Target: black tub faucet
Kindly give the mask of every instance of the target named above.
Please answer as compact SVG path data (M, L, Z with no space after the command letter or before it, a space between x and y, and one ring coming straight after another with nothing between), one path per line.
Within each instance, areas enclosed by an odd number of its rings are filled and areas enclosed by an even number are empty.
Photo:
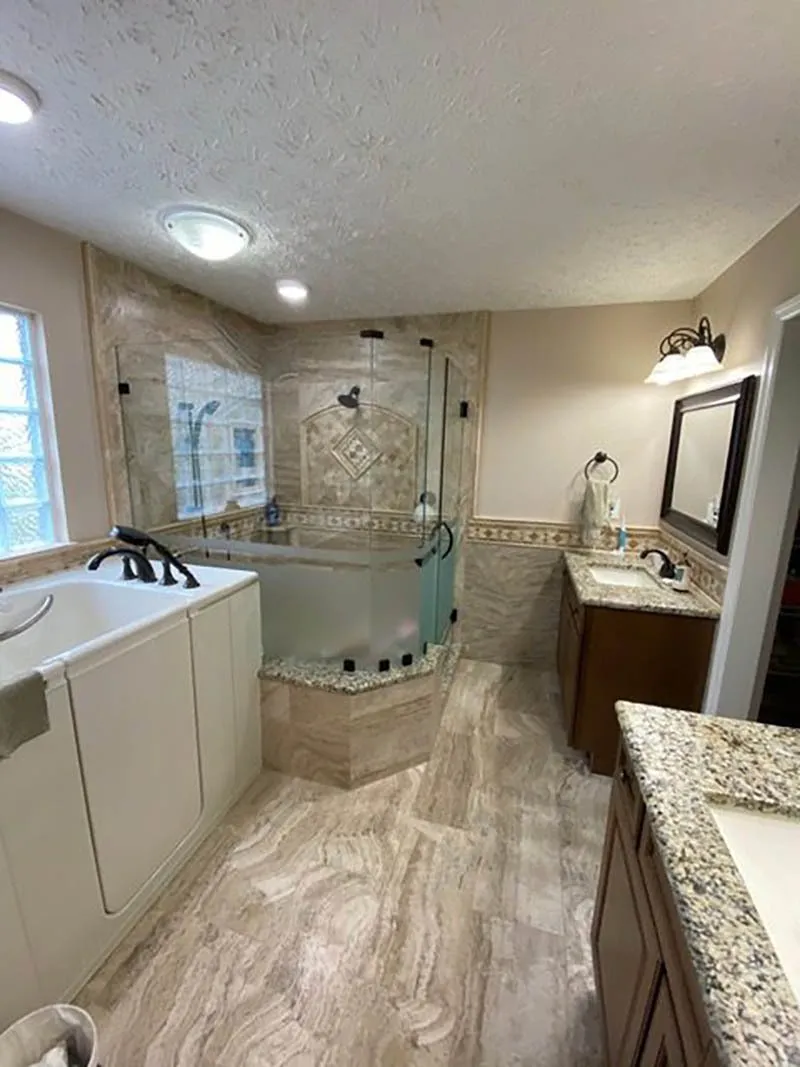
M157 578L151 563L142 552L129 548L113 547L97 553L88 561L86 566L88 571L96 571L105 559L116 556L121 556L123 560L123 570L122 577L124 581L139 580L148 584L156 582Z
M664 579L675 579L677 575L676 566L664 550L657 548L643 549L639 557L644 560L651 554L656 554L660 556L662 560L659 572L659 576Z
M131 527L117 525L112 528L110 536L126 544L135 546L143 551L138 554L144 554L148 547L152 547L161 557L163 564L163 575L161 581L162 585L176 585L176 580L172 574L171 567L175 568L184 578L184 588L190 589L199 587L200 583L196 577L182 561L165 546L145 532Z

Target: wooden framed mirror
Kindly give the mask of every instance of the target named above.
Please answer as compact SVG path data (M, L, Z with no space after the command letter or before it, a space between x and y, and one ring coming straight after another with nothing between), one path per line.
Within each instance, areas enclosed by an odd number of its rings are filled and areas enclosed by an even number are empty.
M757 376L750 376L738 382L705 392L681 398L675 402L660 516L665 522L724 555L728 553L747 448L757 385Z

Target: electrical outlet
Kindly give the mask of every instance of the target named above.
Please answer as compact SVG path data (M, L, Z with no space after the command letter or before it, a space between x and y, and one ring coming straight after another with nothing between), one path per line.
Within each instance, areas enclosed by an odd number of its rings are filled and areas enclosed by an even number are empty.
M621 515L621 502L619 498L611 498L609 501L608 518L611 520L618 520Z

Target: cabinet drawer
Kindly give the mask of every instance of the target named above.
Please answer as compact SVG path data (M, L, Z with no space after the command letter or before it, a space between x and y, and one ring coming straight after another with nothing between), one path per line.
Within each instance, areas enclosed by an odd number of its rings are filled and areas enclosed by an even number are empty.
M644 816L644 805L636 779L631 767L628 754L622 741L620 741L615 776L615 782L621 816L627 823L631 838L635 846L638 843Z
M693 981L694 969L684 943L668 882L658 854L649 820L645 819L638 851L639 864L651 909L686 1060L688 1064L703 1063L703 1055L710 1041L710 1035L705 1024L699 994L690 988L689 982Z

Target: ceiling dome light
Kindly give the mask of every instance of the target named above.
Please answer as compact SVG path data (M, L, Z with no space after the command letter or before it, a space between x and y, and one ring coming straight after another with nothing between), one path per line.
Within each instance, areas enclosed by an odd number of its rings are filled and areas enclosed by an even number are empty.
M163 217L164 227L172 238L183 248L199 258L209 261L222 261L230 259L245 249L251 241L251 236L242 224L222 214L209 210L197 208L181 208L168 210Z
M290 279L284 279L277 282L276 287L278 296L285 302L293 306L298 306L302 305L307 301L309 294L308 286L298 280Z
M17 125L29 122L40 106L40 99L31 86L13 75L0 70L0 122Z

